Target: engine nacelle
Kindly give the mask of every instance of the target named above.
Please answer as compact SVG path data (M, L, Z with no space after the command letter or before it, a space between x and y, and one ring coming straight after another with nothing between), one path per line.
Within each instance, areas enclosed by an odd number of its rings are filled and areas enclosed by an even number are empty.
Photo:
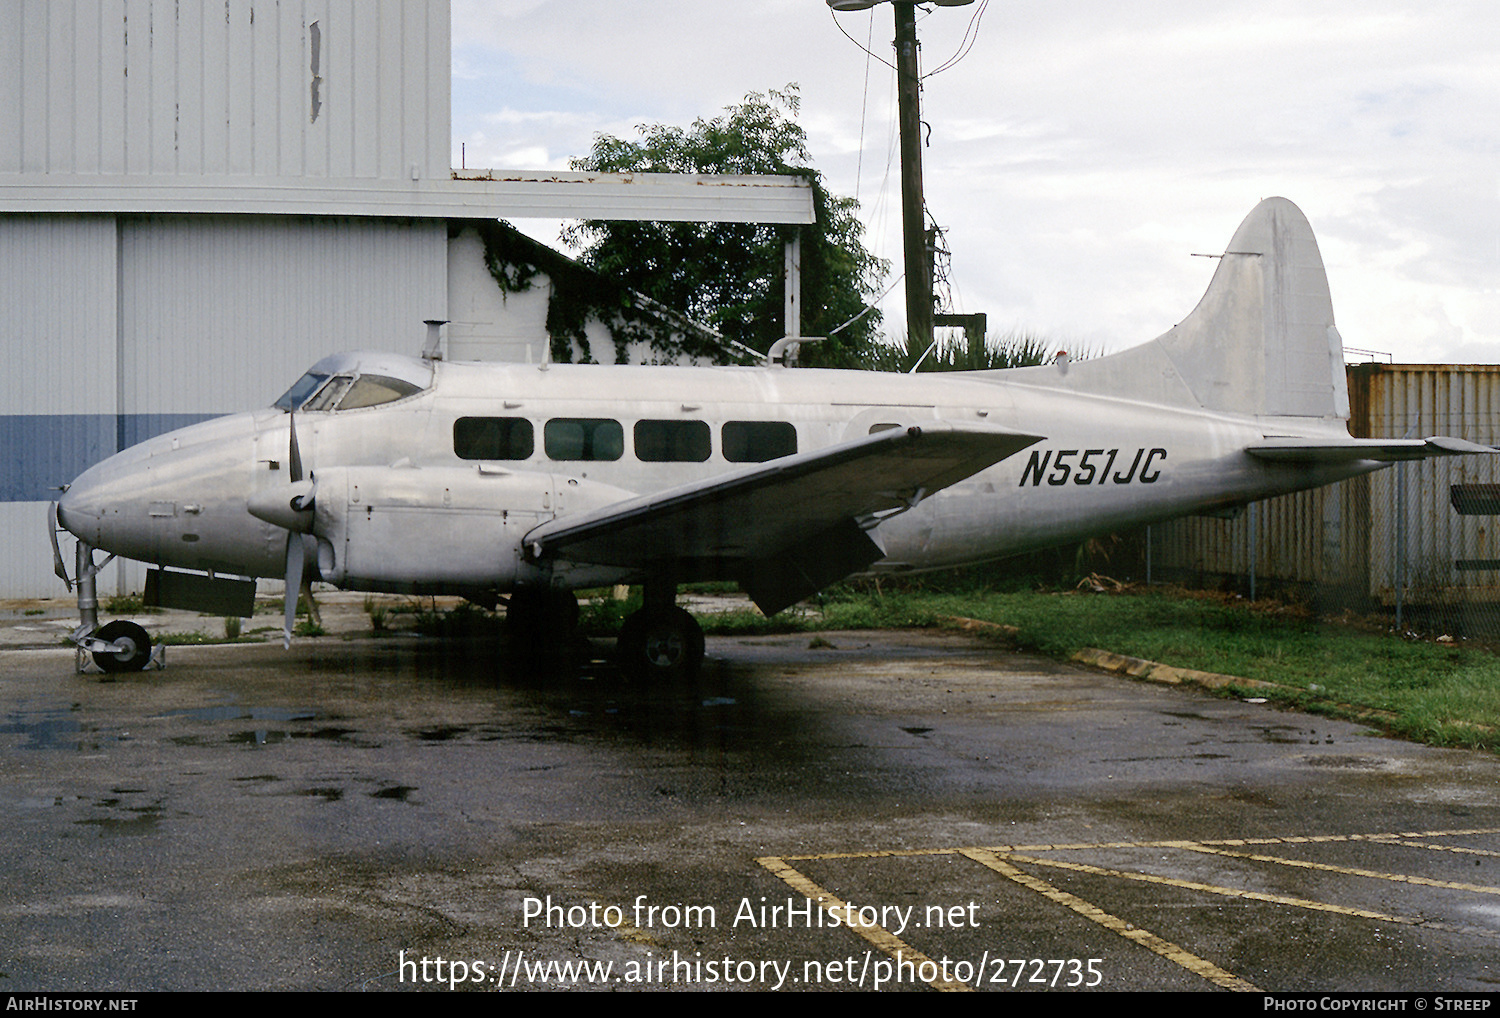
M323 579L343 588L430 593L501 589L548 582L538 568L524 560L521 539L537 524L561 514L630 497L630 493L610 486L533 471L518 471L483 465L446 467L337 467L316 470L314 533L318 543L318 568Z

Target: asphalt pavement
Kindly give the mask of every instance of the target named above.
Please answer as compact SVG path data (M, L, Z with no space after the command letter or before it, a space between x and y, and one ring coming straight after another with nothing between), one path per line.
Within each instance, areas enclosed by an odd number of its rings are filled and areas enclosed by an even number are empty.
M497 641L373 633L361 598L324 606L328 635L295 643L168 648L165 668L126 677L79 674L58 639L71 625L71 604L0 606L1 774L0 989L18 992L201 989L431 990L556 989L1261 990L1494 992L1500 974L1500 759L1403 743L1365 728L1014 653L970 634L926 631L710 639L704 674L694 683L643 687L620 678L603 644L582 644L543 671L515 659ZM222 621L155 617L157 632Z

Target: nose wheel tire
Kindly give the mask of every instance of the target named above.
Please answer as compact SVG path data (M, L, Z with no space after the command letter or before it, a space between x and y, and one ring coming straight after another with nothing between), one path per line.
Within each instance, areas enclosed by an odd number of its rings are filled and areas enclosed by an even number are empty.
M704 657L705 641L701 628L693 617L683 609L674 606L660 610L644 609L631 615L623 625L617 641L617 652L621 668L632 677L674 679L688 677L696 673Z
M147 632L138 624L123 620L117 620L105 624L93 634L95 638L121 647L119 651L94 651L92 656L99 668L108 673L120 673L143 670L150 661L152 645Z

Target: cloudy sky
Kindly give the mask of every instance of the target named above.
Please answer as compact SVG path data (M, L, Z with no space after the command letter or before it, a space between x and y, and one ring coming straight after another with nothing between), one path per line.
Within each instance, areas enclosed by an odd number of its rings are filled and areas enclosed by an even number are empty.
M1400 362L1497 362L1500 347L1500 9L1482 1L1429 4L1375 0L1242 0L1238 3L979 0L971 6L920 10L925 120L932 127L925 162L928 207L949 238L955 311L988 313L992 329L1032 331L1073 350L1115 350L1150 339L1187 315L1217 263L1192 254L1221 252L1243 216L1263 197L1283 194L1304 209L1320 241L1345 346L1382 351ZM822 0L453 0L453 165L562 170L602 132L631 138L640 123L685 124L717 114L749 93L798 84L811 151L832 192L859 198L873 251L899 264L900 214L895 118L891 7L834 16ZM899 286L884 303L890 332L904 320ZM557 224L516 223L552 242ZM957 64L932 75L961 48L967 32L973 45Z

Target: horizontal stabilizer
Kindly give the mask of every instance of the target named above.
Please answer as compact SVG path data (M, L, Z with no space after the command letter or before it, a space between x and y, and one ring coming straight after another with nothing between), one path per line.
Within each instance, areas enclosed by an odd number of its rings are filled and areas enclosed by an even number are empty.
M1321 442L1298 438L1269 439L1246 449L1252 456L1274 462L1309 464L1335 464L1362 461L1392 462L1406 460L1418 460L1436 456L1496 453L1495 448L1452 437L1439 436L1423 439L1347 439Z

